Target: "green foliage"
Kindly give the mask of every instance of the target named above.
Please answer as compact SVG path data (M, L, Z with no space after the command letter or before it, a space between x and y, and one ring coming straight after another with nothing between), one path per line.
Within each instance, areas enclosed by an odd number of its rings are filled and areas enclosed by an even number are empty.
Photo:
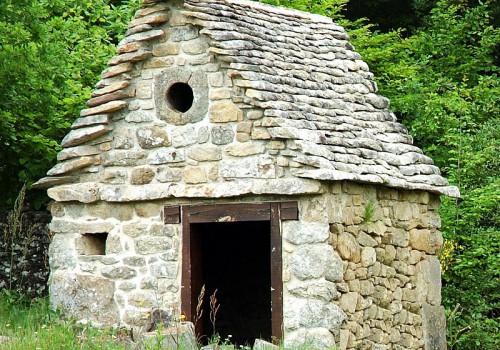
M90 95L91 87L96 81L106 62L114 52L113 44L123 35L125 26L137 7L139 0L112 1L106 0L5 0L0 3L0 105L0 190L3 194L0 200L0 205L11 205L23 183L31 184L38 179L55 163L60 141Z
M279 6L291 8L298 10L322 15L337 19L343 18L340 13L349 0L262 0L259 2L263 2L275 6Z
M370 199L366 204L364 208L363 219L362 224L366 224L371 222L374 221L375 215L377 208L377 204L376 200L372 199Z
M443 293L445 307L450 312L458 302L462 306L451 324L449 337L450 347L455 349L500 348L500 253L500 100L499 66L494 54L500 45L500 30L493 25L492 11L494 3L490 1L474 5L464 1L441 0L423 20L424 26L405 39L401 31L369 36L364 32L354 37L355 44L371 66L383 94L391 99L392 107L415 138L415 143L433 158L448 179L460 188L462 195L460 200L444 198L441 213L443 220L443 234L453 248L446 260Z

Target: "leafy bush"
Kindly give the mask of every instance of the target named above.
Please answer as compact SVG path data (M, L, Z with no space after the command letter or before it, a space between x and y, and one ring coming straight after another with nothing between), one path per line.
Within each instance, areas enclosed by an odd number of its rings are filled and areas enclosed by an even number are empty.
M443 302L449 314L460 303L460 309L453 315L448 338L451 349L500 348L500 128L500 84L497 52L500 47L500 29L493 25L494 2L475 3L464 1L441 0L424 20L425 25L404 39L399 32L376 35L373 40L365 36L355 37L355 42L374 72L382 93L391 99L392 107L415 138L415 143L434 159L447 178L461 189L462 198L458 200L442 198L442 230L447 243L444 265Z
M85 100L90 97L91 87L97 80L107 61L114 54L114 45L125 32L124 28L138 6L140 0L124 0L120 1L100 0L4 0L0 2L0 105L0 190L3 195L0 199L0 206L12 205L23 183L31 184L45 175L46 171L55 163L60 141L67 132L72 122L77 118Z

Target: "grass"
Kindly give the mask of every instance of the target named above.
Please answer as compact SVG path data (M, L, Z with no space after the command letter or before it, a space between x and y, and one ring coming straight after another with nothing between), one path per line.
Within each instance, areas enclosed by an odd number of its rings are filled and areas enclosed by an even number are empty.
M41 298L30 300L15 296L5 290L0 292L0 350L131 350L136 348L129 338L128 333L120 334L114 331L100 329L86 325L79 324L74 321L65 319L57 312L51 309L47 298ZM235 347L229 343L229 338L223 341L216 336L212 341L218 345L218 350L230 350L234 349L243 350L252 348L247 346ZM159 335L159 341L143 345L146 350L163 349L161 335ZM314 347L302 346L293 350L306 350L315 349ZM179 345L179 349L184 348Z
M0 340L0 349L5 350L77 350L95 350L99 349L122 350L132 348L121 342L121 338L109 331L105 331L85 325L80 325L73 321L62 319L58 313L50 309L48 300L44 298L28 301L14 297L8 293L0 292L0 335L9 339Z
M370 199L366 204L364 208L363 219L362 223L365 224L374 221L375 215L377 208L377 204L375 200L374 199Z

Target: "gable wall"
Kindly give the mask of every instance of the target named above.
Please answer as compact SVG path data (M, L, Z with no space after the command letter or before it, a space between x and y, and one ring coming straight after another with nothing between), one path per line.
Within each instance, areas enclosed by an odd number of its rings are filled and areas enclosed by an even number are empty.
M209 51L209 38L202 33L201 27L189 24L175 3L170 9L162 5L157 12L139 14L138 19L132 22L128 35L118 47L119 55L112 59L89 103L90 108L82 111L82 116L73 125L73 129L62 142L64 149L58 156L59 163L48 174L52 176L71 175L49 181L73 181L78 176L77 183L52 187L48 191L50 197L57 201L79 201L88 203L97 201L118 202L160 199L170 197L204 197L210 192L213 196L222 197L251 193L280 193L284 194L321 192L317 181L290 176L290 169L310 167L290 161L292 155L287 148L297 147L284 141L271 139L266 127L262 126L263 110L243 103L246 88L233 86L233 71ZM170 85L177 82L188 83L194 90L193 107L185 113L176 112L168 103L165 96ZM143 22L168 20L165 24L145 31ZM108 104L119 103L118 111ZM127 95L126 101L114 101Z

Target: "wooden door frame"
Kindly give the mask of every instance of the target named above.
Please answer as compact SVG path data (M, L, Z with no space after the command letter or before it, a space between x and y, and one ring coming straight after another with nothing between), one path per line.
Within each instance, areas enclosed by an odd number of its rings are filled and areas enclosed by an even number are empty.
M193 260L191 256L192 247L191 242L191 224L204 223L231 222L258 221L270 221L270 226L271 292L271 333L273 338L283 339L283 307L282 252L281 221L290 220L298 220L298 208L297 201L289 202L244 203L232 204L193 205L169 206L164 208L164 223L182 223L182 263L181 286L181 313L185 315L188 321L194 322L196 307L193 296L193 292L199 292L192 290L192 276Z

